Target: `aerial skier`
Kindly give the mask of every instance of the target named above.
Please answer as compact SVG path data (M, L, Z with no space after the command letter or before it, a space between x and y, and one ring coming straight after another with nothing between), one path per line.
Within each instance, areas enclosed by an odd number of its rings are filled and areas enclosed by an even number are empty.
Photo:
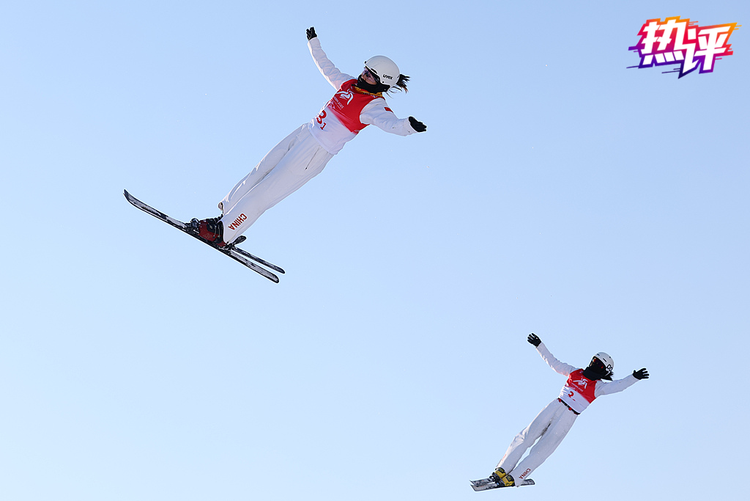
M614 361L607 353L599 352L593 357L588 367L583 369L561 362L551 354L538 336L532 333L528 337L528 342L535 346L542 357L553 370L568 378L559 396L544 408L529 425L514 438L503 457L489 478L482 481L472 481L475 490L524 485L532 472L548 458L562 441L580 414L598 397L622 391L642 379L648 379L649 375L645 368L635 371L623 379L612 381ZM523 455L531 447L529 455L519 463Z
M322 171L329 160L363 129L372 124L387 132L403 136L426 131L426 125L410 116L406 119L397 118L385 101L383 94L396 90L407 91L408 76L401 74L397 65L387 57L378 55L365 61L364 69L358 77L351 76L338 70L322 49L314 28L306 29L309 50L320 72L337 91L315 118L299 127L272 149L249 174L234 187L218 205L223 214L219 218L194 219L189 223L193 233L219 248L234 243L262 214L305 184Z

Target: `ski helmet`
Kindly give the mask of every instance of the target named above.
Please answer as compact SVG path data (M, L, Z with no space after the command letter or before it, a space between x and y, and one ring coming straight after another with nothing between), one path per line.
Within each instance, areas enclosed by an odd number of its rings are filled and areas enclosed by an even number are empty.
M389 87L397 84L400 76L400 71L397 65L389 58L385 56L379 55L372 57L365 62L365 66L379 81L378 83L385 85Z
M603 374L602 379L610 379L613 373L614 367L614 362L611 356L604 352L598 352L592 359L589 368L593 370L598 373Z

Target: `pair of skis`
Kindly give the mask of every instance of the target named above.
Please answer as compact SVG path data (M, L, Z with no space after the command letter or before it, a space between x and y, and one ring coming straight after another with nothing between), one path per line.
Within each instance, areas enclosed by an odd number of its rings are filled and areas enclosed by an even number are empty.
M495 481L489 478L485 478L483 479L470 481L472 487L474 491L481 491L493 489L506 487L504 484L495 482ZM535 485L535 482L531 479L527 479L521 482L519 486Z
M283 269L248 252L236 246L240 242L244 241L245 237L240 237L237 242L221 247L215 245L200 238L192 229L188 224L171 217L137 199L126 190L124 192L125 198L135 207L195 238L242 264L253 271L278 284L279 278L274 272L282 274L286 273Z

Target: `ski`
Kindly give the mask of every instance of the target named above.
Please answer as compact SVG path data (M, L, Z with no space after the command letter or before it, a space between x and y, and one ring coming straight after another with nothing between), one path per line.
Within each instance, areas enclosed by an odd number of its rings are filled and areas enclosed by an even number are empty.
M497 483L489 478L485 478L483 479L470 481L472 487L474 491L481 491L493 489L506 487L505 485ZM535 485L535 482L531 479L526 479L519 484L519 486Z
M258 264L261 264L270 268L279 273L285 273L283 269L256 256L244 250L237 247L234 243L223 247L219 247L202 239L192 231L189 228L187 224L168 215L146 204L133 196L126 190L124 190L124 195L128 202L137 208L168 224L206 244L240 263L255 272L278 284L279 280L277 275ZM242 237L240 241L245 241Z
M263 265L279 273L283 274L286 272L282 268L265 260L254 255L236 246L237 242L235 242L230 246L230 250L238 253L243 256ZM243 236L239 237L244 240Z

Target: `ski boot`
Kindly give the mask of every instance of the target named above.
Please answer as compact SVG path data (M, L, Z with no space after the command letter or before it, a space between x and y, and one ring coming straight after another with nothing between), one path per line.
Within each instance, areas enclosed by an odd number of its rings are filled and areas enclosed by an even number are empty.
M218 247L224 247L227 245L223 240L223 225L220 218L211 218L200 220L193 218L187 226L202 239Z
M513 477L505 472L503 468L498 467L489 477L493 481L498 484L507 487L514 486L515 484Z

